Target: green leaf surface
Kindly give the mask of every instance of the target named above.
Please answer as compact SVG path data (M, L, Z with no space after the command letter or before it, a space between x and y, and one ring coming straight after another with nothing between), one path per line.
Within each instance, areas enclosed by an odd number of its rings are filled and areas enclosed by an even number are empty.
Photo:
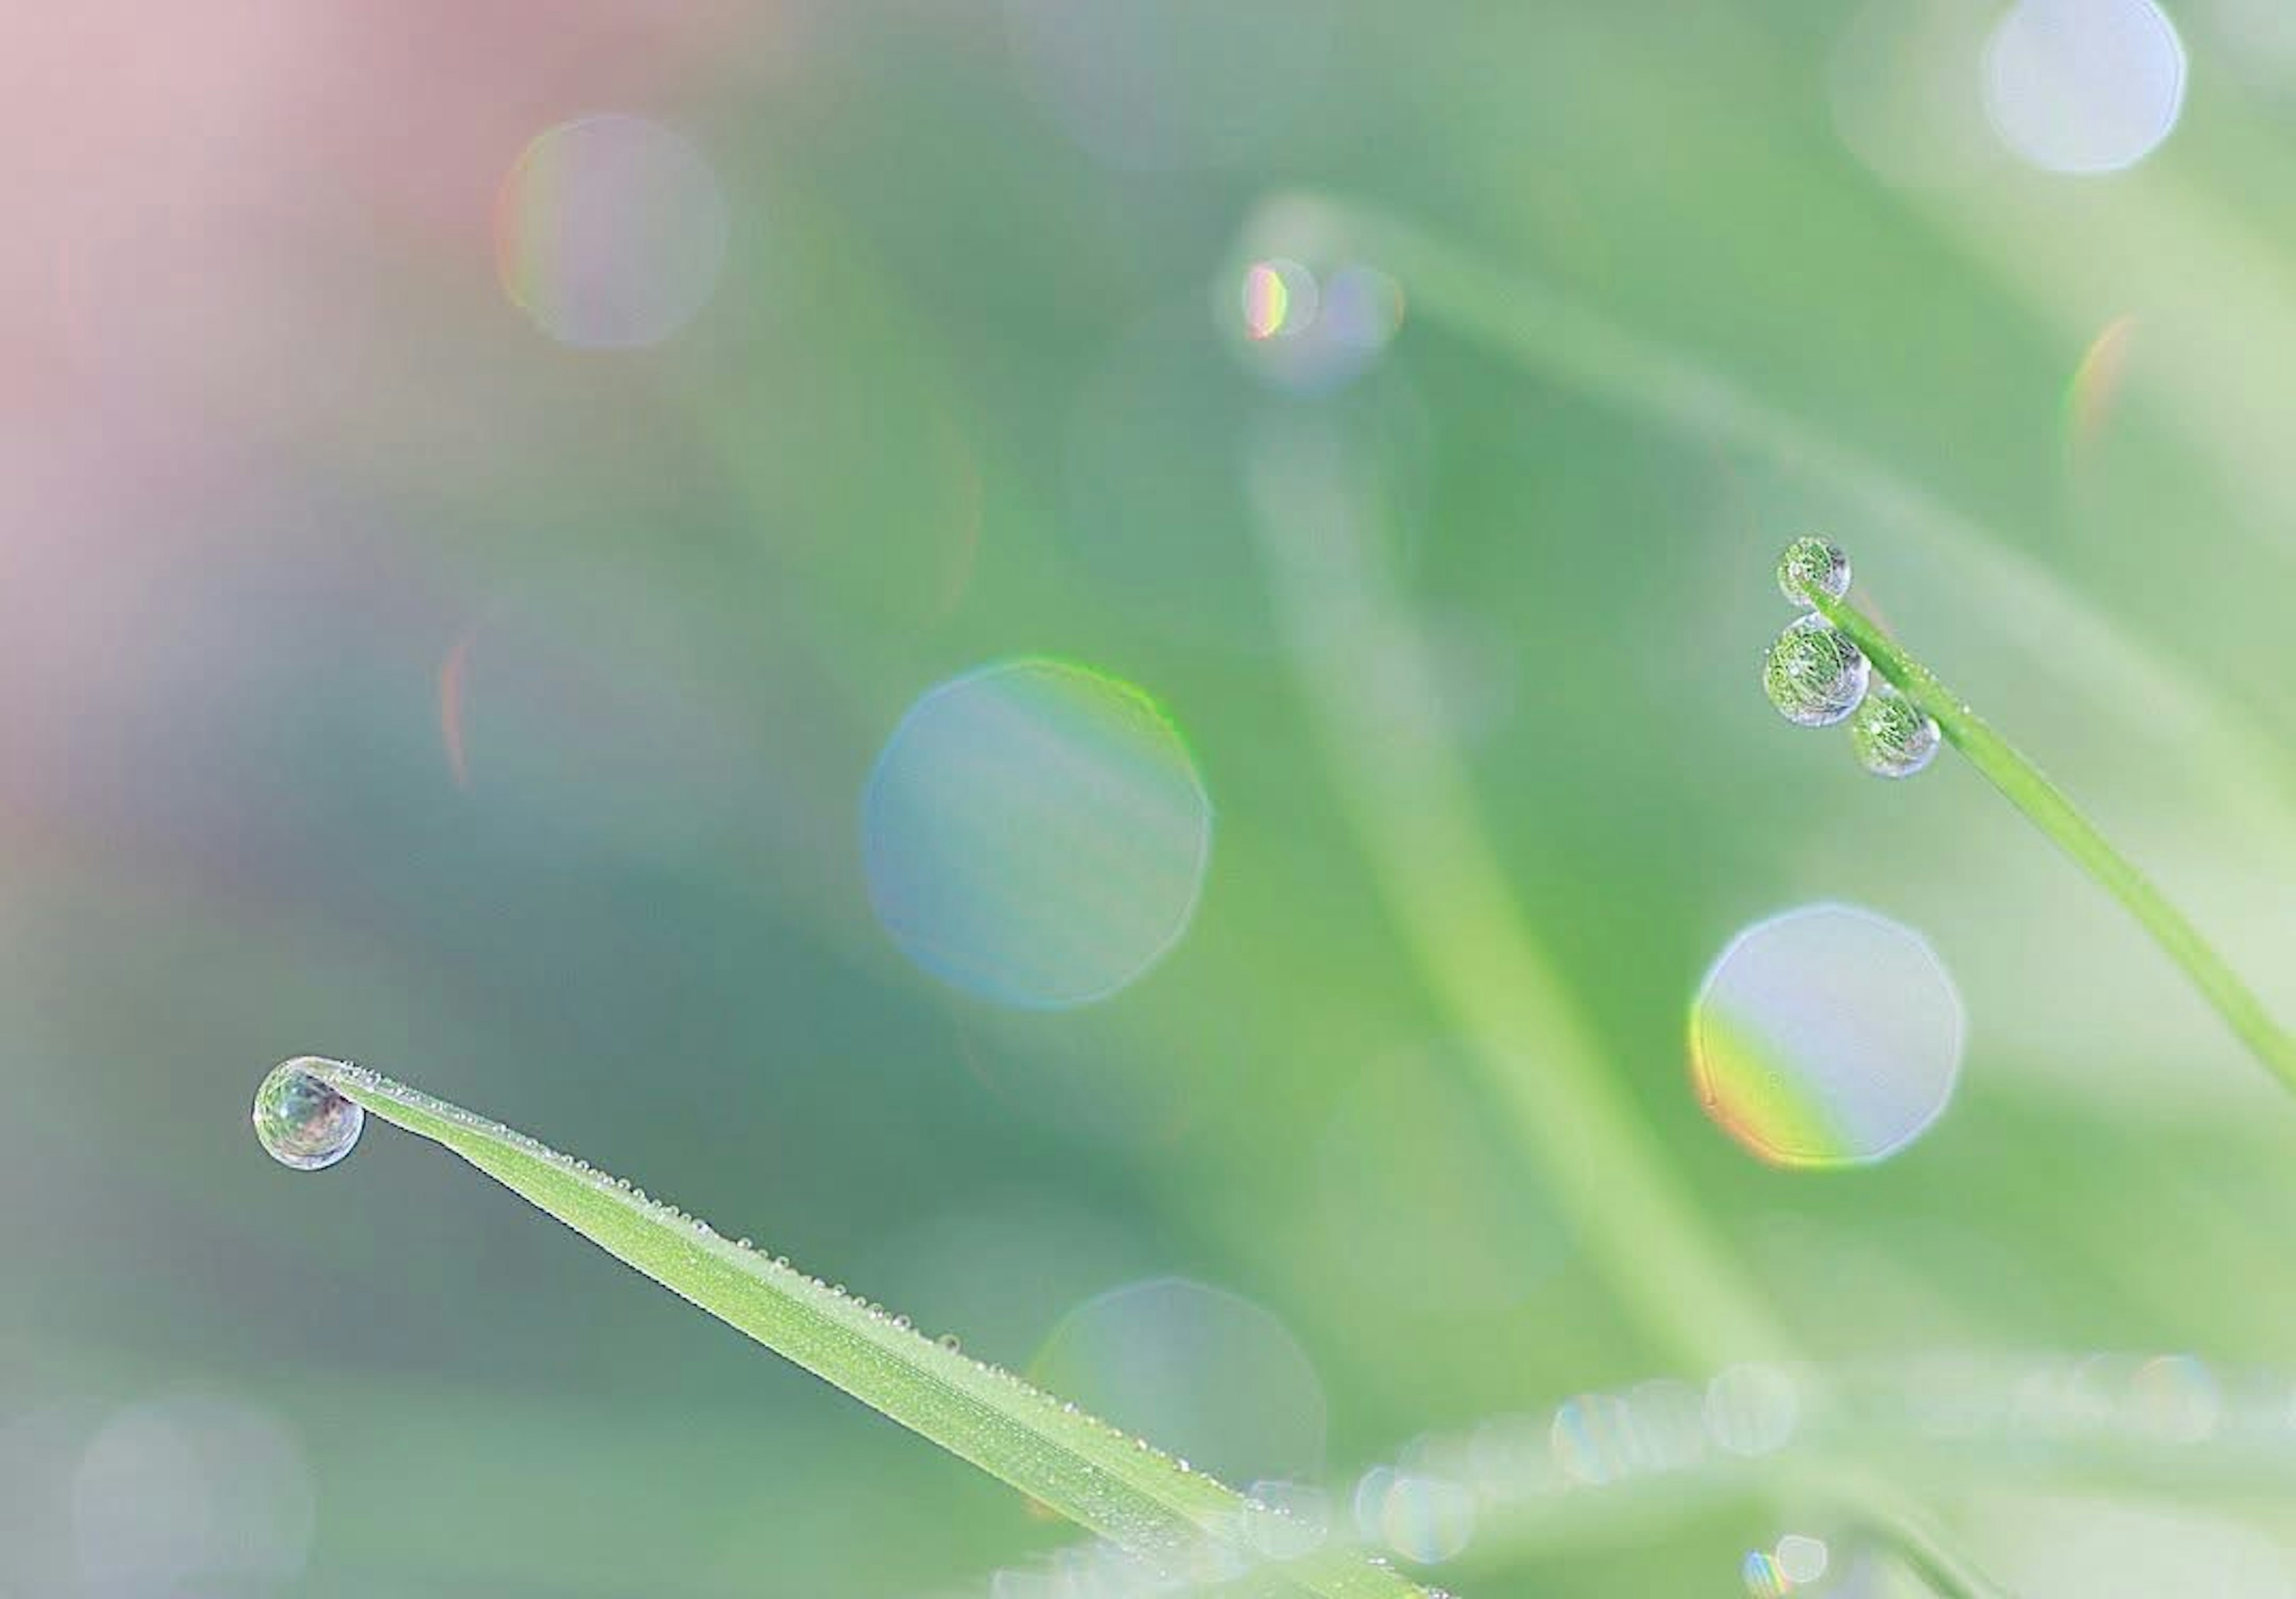
M917 1332L905 1320L782 1262L522 1134L358 1066L313 1061L305 1069L380 1119L444 1146L644 1275L876 1410L1111 1542L1171 1578L1217 1581L1236 1595L1324 1595L1329 1599L1398 1599L1426 1592L1372 1559L1332 1548L1275 1562L1255 1554L1254 1519L1273 1513L1176 1458L996 1367Z

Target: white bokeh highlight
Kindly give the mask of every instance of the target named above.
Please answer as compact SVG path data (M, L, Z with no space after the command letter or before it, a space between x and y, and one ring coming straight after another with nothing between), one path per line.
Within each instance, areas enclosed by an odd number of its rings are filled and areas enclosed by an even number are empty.
M1987 113L2004 144L2021 159L2047 172L2078 175L2107 174L2133 167L2157 149L2174 129L2183 110L2186 84L2186 52L2174 26L2153 0L2021 0L1996 26L1983 54L1983 78Z

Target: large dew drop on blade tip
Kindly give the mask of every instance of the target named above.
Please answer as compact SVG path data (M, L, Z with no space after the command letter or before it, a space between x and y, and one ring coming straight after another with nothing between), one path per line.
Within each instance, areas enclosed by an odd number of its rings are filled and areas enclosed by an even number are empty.
M1796 538L1782 554L1775 575L1779 590L1790 601L1807 609L1812 606L1815 594L1836 600L1845 597L1851 583L1851 569L1847 554L1839 545L1821 537L1811 536Z
M362 1132L366 1114L363 1107L334 1088L311 1069L333 1069L340 1063L315 1057L299 1057L282 1062L268 1074L258 1089L252 1109L253 1126L266 1151L283 1164L299 1170L316 1170L332 1165L349 1153Z

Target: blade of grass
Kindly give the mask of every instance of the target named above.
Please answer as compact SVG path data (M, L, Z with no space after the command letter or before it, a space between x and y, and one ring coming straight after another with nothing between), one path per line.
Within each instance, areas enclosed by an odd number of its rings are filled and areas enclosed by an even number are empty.
M315 1061L306 1070L380 1119L442 1145L635 1269L865 1404L1177 1578L1214 1570L1241 1574L1240 1592L1343 1599L1424 1599L1424 1591L1382 1565L1333 1550L1277 1563L1253 1555L1248 1538L1247 1501L1209 1476L1003 1371L939 1344L882 1310L747 1246L513 1130L360 1067Z
M1258 460L1260 539L1275 610L1291 644L1298 684L1372 871L1431 992L1468 1046L1463 1056L1526 1159L1566 1209L1609 1289L1661 1358L1697 1370L1789 1354L1791 1340L1715 1239L1606 1062L1569 992L1528 927L1480 818L1464 766L1447 736L1431 668L1410 619L1399 611L1381 554L1379 490L1357 480L1336 438L1313 430L1263 435Z
M1423 644L1394 594L1377 529L1385 510L1376 484L1361 481L1334 435L1310 423L1304 432L1264 431L1254 461L1259 529L1272 595L1311 715L1374 873L1432 993L1470 1047L1465 1056L1521 1151L1570 1213L1604 1283L1647 1339L1695 1369L1714 1370L1740 1359L1792 1357L1793 1341L1725 1251L1677 1180L1528 926L1482 821L1464 766L1447 734ZM2005 1599L1964 1562L1947 1599ZM1865 1491L1869 1510L1918 1515L1901 1497L1877 1482ZM1374 705L1390 711L1375 725L1365 714Z
M1855 604L1813 593L1816 610L1860 648L1878 672L1937 723L1945 738L2041 831L2121 903L2188 977L2247 1047L2284 1086L2296 1092L2296 1037L2286 1031L2193 923L2026 757Z
M1987 1599L1993 1595L2010 1597L1977 1573L1924 1518L1909 1515L1900 1511L1870 1513L1867 1526L1879 1541L1893 1549L1902 1562L1941 1599Z
M2268 794L2281 802L2268 818L2278 825L2296 789L2296 769L2281 742L2087 603L2045 567L2024 557L1981 523L1806 420L1770 404L1723 372L1574 303L1525 271L1495 263L1394 215L1339 196L1307 193L1272 199L1269 215L1308 208L1336 245L1394 275L1406 288L1413 318L1441 325L1478 347L1631 415L1657 423L1690 442L1742 448L1845 499L1866 529L1901 528L1970 578L1963 592L2017 622L2006 636L2046 641L2050 658L2108 690L2119 703L2143 706L2155 728L2171 718L2183 727L2182 742L2220 768L2212 793L2239 803Z

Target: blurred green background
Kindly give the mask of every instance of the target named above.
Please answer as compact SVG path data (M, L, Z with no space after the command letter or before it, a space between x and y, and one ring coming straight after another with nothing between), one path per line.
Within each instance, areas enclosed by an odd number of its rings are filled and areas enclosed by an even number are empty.
M2175 130L2123 172L2074 176L2021 160L1987 119L1988 4L1646 6L963 3L208 4L161 12L112 1L8 26L4 581L0 581L0 1595L685 1595L960 1594L1076 1534L615 1266L433 1149L380 1128L340 1171L299 1177L262 1157L245 1106L270 1063L303 1052L356 1058L526 1128L1233 1472L1348 1483L1414 1438L1683 1368L1680 1347L1620 1308L1614 1242L1510 1136L1374 839L1382 770L1456 760L1491 875L1736 1280L1821 1361L1961 1349L2167 1350L2291 1369L2292 1108L2131 926L1962 766L1884 785L1761 701L1777 547L1811 528L1841 538L1880 612L2083 800L2286 1013L2296 1011L2288 373L2296 357L2296 213L2283 202L2296 106L2296 28L2255 0L2176 4L2189 78ZM1150 692L1185 734L1218 820L1201 902L1170 955L1107 1002L1053 1012L1004 1009L917 970L872 917L856 818L873 759L918 694L981 663L1031 653L1082 660ZM1964 996L1969 1049L1950 1113L1898 1159L1848 1174L1763 1167L1702 1116L1685 1069L1687 1002L1737 929L1820 898L1866 905L1926 934ZM568 344L504 293L498 191L537 133L599 111L643 116L690 139L723 193L724 263L690 322L631 349ZM1361 203L1728 389L1719 409L1794 418L1787 448L1668 423L1669 398L1509 356L1392 259L1400 323L1305 379L1245 336L1244 263L1349 243L1283 229ZM2023 1509L1992 1488L1948 1513L2028 1594L2296 1593L2285 1507ZM1469 1546L1440 1579L1472 1595L1720 1594L1795 1507L1752 1497L1595 1534ZM1382 627L1283 589L1328 509L1262 472L1269 438L1300 438L1369 485ZM2237 1575L2123 1589L2148 1559L2198 1549ZM1375 693L1397 629L1433 672L1432 696ZM2093 1513L2120 1529L2118 1575L2064 1574ZM1149 1305L1144 1377L1090 1329Z

